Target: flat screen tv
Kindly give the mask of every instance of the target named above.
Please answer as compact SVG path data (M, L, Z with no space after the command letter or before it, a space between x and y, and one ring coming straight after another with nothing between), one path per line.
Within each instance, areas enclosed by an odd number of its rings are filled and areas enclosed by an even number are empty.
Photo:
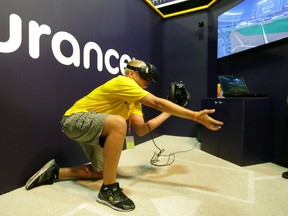
M221 58L236 53L253 48L276 41L283 39L288 37L288 0L245 0L218 16L218 27L217 50L217 58Z

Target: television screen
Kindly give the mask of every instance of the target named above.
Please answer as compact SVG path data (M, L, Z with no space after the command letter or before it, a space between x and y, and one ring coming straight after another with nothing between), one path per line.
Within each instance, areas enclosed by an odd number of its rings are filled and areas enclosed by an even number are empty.
M217 52L217 58L223 57L252 48L288 37L288 0L244 0L244 1L218 16L218 29Z

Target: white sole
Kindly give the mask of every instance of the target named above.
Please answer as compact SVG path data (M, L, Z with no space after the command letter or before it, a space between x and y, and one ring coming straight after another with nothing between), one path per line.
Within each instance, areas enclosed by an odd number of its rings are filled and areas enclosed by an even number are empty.
M122 212L129 212L133 210L135 209L130 209L126 210L118 208L112 205L105 201L100 199L97 197L97 202L99 202L100 203L108 206L115 210Z

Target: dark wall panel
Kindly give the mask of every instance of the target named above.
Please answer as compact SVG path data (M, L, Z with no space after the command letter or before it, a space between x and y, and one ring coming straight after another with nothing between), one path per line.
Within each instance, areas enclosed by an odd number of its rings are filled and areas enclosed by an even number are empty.
M187 108L194 110L199 110L200 106L201 98L206 97L207 81L207 40L208 34L207 15L207 11L200 11L198 12L165 20L164 27L164 51L163 56L164 76L164 91L168 89L171 82L182 80L186 85L191 95L191 101ZM196 136L196 124L189 120L171 117L164 126L165 133L182 136ZM198 25L203 22L204 26Z
M23 185L28 178L42 165L50 159L55 158L61 166L76 165L87 161L78 144L68 139L62 134L59 122L64 112L78 99L105 81L119 74L109 73L109 67L120 68L120 58L125 55L142 59L155 64L161 74L162 52L162 19L155 14L143 1L88 0L84 1L67 0L61 1L56 0L46 1L26 0L28 1L16 0L12 1L0 0L0 50L10 37L9 29L15 29L15 23L9 21L10 14L16 14L21 21L22 32L21 45L15 51L8 53L0 52L0 92L1 128L0 161L5 170L1 175L0 186L0 194ZM89 42L94 42L99 46L104 57L109 49L116 51L119 55L112 55L108 65L103 61L103 70L99 71L96 52L91 53L90 68L86 69L83 64L83 54L84 46ZM38 44L36 39L29 40L36 31L29 31L31 23L44 27L46 33L40 37L39 50L39 57L32 58L29 52L29 44ZM58 49L63 57L79 56L80 66L75 66L71 64L65 65L56 55L57 46L52 49L52 41L56 41L55 37L60 36L63 33L73 39L63 39ZM151 85L148 89L157 94L160 93L161 85ZM79 48L79 52L72 47L76 44Z

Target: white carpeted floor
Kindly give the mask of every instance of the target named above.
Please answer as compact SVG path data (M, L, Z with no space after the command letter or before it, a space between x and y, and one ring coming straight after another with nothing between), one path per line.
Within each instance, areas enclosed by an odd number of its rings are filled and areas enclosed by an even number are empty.
M251 215L256 216L288 216L288 180L281 177L282 172L287 171L286 168L271 163L267 163L244 167L238 166L209 154L200 150L200 145L195 138L168 136L162 136L155 139L156 144L165 149L164 154L192 149L188 152L176 153L174 164L164 167L158 167L150 165L150 159L156 149L151 141L143 143L130 150L123 151L120 163L118 180L126 195L130 197L136 204L136 210L126 213L118 212L98 203L95 198L103 181L68 181L58 182L51 185L43 186L27 191L22 187L0 196L0 216L7 216L101 216L133 215L154 216L245 216ZM164 162L165 156L160 162Z

